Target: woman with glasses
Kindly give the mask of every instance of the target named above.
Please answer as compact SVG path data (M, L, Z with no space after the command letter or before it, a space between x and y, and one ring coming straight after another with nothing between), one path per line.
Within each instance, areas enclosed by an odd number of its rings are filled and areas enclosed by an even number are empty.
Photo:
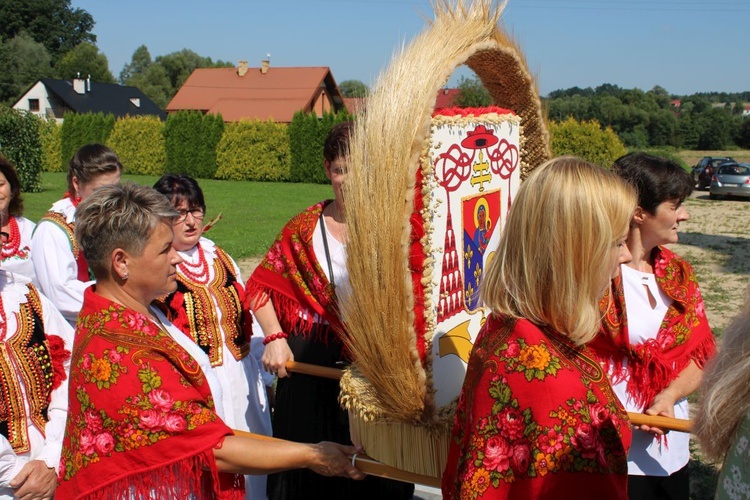
M123 167L114 151L100 144L89 144L80 148L70 161L67 174L68 190L62 199L54 203L48 212L42 218L33 234L31 249L31 258L39 287L44 294L52 301L67 320L74 326L83 302L84 290L92 283L87 262L74 236L75 216L77 205L101 186L119 183Z
M179 214L173 225L174 237L173 246L183 261L177 265L177 289L162 300L169 310L171 321L195 342L208 356L222 388L224 410L227 424L233 428L271 436L270 411L258 361L249 352L252 322L249 312L243 313L242 304L244 289L240 271L234 260L212 241L203 237L205 211L206 207L203 193L197 182L187 175L165 174L153 187L168 198ZM265 498L267 476L246 476L246 490L251 498Z
M34 282L35 278L34 268L30 258L31 239L35 226L33 222L22 216L23 210L23 202L21 196L21 187L19 179L13 164L6 157L0 156L0 210L4 223L1 231L6 234L2 241L1 255L2 265L5 270L28 277Z

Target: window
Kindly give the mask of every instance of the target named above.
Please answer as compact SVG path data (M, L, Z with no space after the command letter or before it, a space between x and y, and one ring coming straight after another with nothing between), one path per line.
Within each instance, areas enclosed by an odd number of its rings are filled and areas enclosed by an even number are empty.
M39 99L28 99L28 103L29 111L36 112L40 111L40 104Z

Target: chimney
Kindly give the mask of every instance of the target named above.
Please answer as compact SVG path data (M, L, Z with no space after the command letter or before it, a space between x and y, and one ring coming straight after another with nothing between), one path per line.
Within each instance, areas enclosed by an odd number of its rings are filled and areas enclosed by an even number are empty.
M86 91L90 93L91 91L91 79L90 74L87 75L86 84Z
M248 70L248 61L242 60L241 59L238 63L237 73L239 77L244 77Z
M266 58L261 61L262 65L261 66L261 73L265 75L268 71L270 67L270 54L267 54Z
M75 92L82 95L86 93L86 81L80 77L80 72L78 72L76 78L74 78L72 82L73 84L73 88Z

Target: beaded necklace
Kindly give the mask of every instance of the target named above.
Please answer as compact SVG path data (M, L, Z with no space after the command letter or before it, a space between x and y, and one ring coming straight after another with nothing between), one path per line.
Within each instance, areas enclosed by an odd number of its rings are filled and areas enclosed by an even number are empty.
M2 260L4 260L14 256L19 255L19 252L21 240L19 227L15 217L10 217L8 225L8 239L2 246L0 253Z
M209 279L209 267L203 249L199 243L198 248L198 263L194 264L190 263L186 260L179 264L180 271L186 276L195 282L201 284L207 284Z

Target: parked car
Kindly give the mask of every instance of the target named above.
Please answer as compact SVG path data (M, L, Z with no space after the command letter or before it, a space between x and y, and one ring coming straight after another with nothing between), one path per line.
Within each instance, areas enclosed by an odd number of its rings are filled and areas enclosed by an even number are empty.
M699 190L708 188L711 182L713 174L715 173L719 165L726 162L734 162L733 158L729 157L720 157L704 156L692 169L692 176L694 184Z
M710 186L710 198L715 200L719 196L737 196L750 198L750 164L742 163L731 162L720 165L713 176Z

